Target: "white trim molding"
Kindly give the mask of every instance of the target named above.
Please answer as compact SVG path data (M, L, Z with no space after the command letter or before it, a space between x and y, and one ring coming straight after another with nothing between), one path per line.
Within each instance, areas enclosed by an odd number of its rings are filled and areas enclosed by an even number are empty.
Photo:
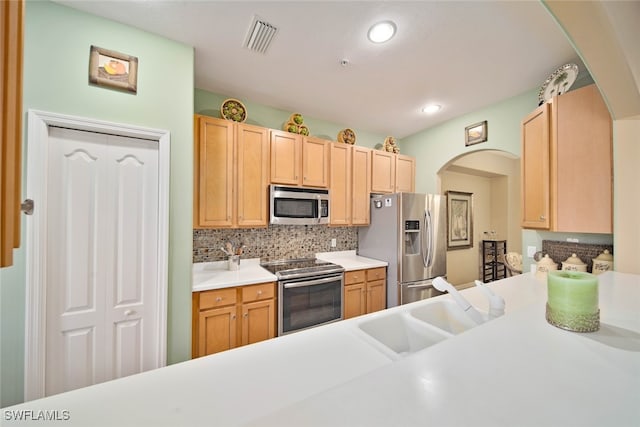
M159 187L158 234L158 290L157 313L158 327L156 367L166 366L167 328L169 212L170 166L170 131L154 129L29 109L28 113L27 136L27 146L26 197L35 201L34 214L26 217L26 293L25 316L25 357L24 400L28 401L45 396L45 389L46 283L44 275L46 271L46 213L47 187L45 182L48 170L46 145L50 126L54 126L149 140L158 142L158 183Z

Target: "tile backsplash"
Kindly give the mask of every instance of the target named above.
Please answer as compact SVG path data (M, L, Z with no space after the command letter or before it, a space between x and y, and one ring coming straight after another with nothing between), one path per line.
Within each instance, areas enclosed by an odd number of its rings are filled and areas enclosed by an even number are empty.
M269 225L269 228L237 229L193 229L193 263L225 260L226 256L220 249L228 241L232 240L242 243L245 247L242 258L259 258L264 261L282 259L313 257L315 253L321 252L355 250L358 244L358 238L357 227L329 227L324 225L310 226L298 225L294 226L280 225ZM336 248L331 247L331 239L336 239Z
M610 251L613 255L613 245L605 244L579 243L566 242L562 241L542 240L542 252L549 255L558 265L558 269L562 269L562 263L574 253L587 265L587 271L592 273L593 258L595 258L606 249Z

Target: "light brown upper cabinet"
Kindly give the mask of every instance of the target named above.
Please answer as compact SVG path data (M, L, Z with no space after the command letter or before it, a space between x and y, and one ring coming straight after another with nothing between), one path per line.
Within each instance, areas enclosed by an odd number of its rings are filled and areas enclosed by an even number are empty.
M377 150L372 150L372 167L371 192L378 193L411 192L415 192L415 159L409 156Z
M329 184L330 141L312 137L303 137L299 135L283 131L271 130L270 142L271 146L271 183L280 184L326 188Z
M338 226L343 225L369 225L370 162L371 149L340 143L332 143L331 148L331 170L330 189L331 203L330 224Z
M1 146L0 151L0 267L13 265L13 249L20 247L20 219L21 185L22 175L21 171L22 129L22 95L24 15L24 1L1 1L0 6L0 51L1 62L0 71L0 133Z
M612 164L612 119L596 86L590 85L556 97L536 109L522 121L522 154L521 165L522 207L522 227L562 232L613 233Z
M268 223L269 147L269 129L210 117L195 115L194 180L194 228L247 227L266 227Z
M370 222L370 203L371 181L371 149L357 146L352 146L352 155L351 162L352 170L351 174L352 178L351 219L351 225L368 225Z
M329 176L330 152L331 142L323 139L312 137L302 137L302 154L303 158L302 165L302 186L320 187L325 188L329 186Z
M332 143L331 149L330 210L330 224L338 226L351 224L351 194L352 190L351 179L351 174L352 168L351 164L352 152L352 146L342 143Z
M395 192L415 192L415 159L405 155L398 154L396 157L396 169Z

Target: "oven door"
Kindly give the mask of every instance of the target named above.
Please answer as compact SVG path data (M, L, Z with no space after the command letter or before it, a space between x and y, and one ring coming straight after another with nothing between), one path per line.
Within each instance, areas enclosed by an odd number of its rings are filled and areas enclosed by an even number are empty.
M343 319L343 306L342 302L343 288L343 274L322 277L311 277L299 279L285 280L279 282L278 319L278 336Z

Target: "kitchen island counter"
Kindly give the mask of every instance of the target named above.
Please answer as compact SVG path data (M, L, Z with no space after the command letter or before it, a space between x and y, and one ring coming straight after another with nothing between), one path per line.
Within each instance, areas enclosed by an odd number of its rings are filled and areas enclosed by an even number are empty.
M203 426L207 425L304 426L594 426L640 426L640 276L610 272L600 275L601 328L598 332L583 334L563 331L545 321L546 285L529 273L494 282L487 285L506 300L506 315L394 361L362 338L358 326L365 320L410 310L452 298L446 295L331 324L152 371L4 409L3 425L29 425L6 420L17 411L68 410L71 418L63 425L122 426ZM487 311L487 301L476 287L461 291L478 309Z

